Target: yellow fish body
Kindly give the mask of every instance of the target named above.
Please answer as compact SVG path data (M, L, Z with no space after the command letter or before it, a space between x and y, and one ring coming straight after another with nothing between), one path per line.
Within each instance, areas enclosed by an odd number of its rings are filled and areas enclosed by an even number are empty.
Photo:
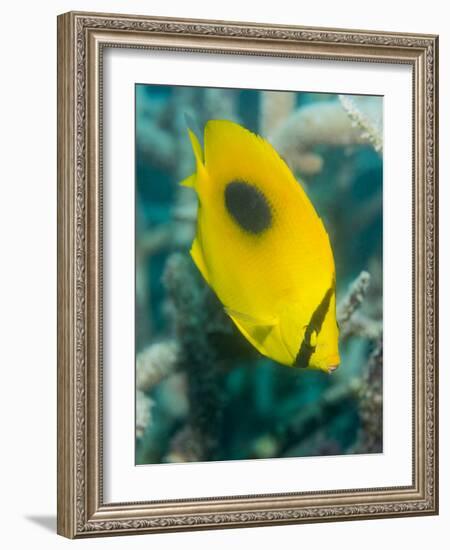
M284 161L267 141L235 123L224 120L210 120L205 127L203 150L195 134L188 130L196 161L196 172L181 184L195 188L199 203L196 235L191 248L191 256L204 278L223 304L226 312L249 342L262 354L284 365L315 368L330 372L339 365L338 330L336 319L335 266L328 235L312 204Z

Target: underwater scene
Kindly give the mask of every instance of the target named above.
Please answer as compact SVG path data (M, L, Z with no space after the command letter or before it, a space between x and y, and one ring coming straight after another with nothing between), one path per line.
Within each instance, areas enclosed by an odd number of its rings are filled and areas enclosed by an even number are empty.
M383 97L374 96L136 84L135 91L136 168L135 235L136 464L151 464L377 453L383 452L382 414L383 402L382 258L383 250Z

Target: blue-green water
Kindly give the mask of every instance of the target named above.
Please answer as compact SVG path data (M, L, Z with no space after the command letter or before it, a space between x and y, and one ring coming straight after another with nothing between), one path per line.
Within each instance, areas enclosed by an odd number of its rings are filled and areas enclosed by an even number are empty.
M279 95L279 115L270 115L271 94L253 90L229 90L146 85L137 85L136 90L136 351L138 355L156 343L171 341L179 345L184 356L176 366L176 372L151 387L145 386L143 394L152 401L150 418L145 422L136 441L136 462L140 464L190 460L219 460L377 452L382 451L381 414L381 365L371 366L370 356L381 340L382 302L382 155L369 140L362 139L365 129L350 121L338 97L333 94L296 93L289 100ZM233 120L269 139L278 134L289 119L300 112L299 150L285 156L323 220L329 234L335 258L338 304L352 282L364 269L372 276L369 290L358 313L379 329L375 336L354 328L340 344L341 366L331 377L322 372L284 367L259 355L232 326L222 311L217 312L220 328L215 332L207 327L210 321L205 312L213 317L220 308L190 259L189 253L195 222L195 193L177 184L194 171L193 157L186 129L185 113L194 119L200 130L208 119L217 118ZM201 295L203 313L191 307L189 324L181 317L186 314L167 282L168 259L179 253L183 261L174 264L176 268L187 270L186 276L178 274L181 289L184 281L193 287L192 296ZM347 95L363 116L382 132L382 98L355 98ZM190 358L189 345L205 351ZM309 112L315 119L308 125Z

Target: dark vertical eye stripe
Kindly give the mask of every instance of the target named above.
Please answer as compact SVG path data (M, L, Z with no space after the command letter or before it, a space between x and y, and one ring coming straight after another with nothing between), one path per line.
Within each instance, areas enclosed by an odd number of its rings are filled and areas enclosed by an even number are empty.
M246 232L256 235L260 234L269 228L272 223L272 213L270 205L266 197L262 191L255 186L243 181L236 180L229 183L225 189L225 205L228 212L236 223Z
M335 289L334 285L328 289L323 298L313 313L309 323L305 331L304 337L298 353L294 361L293 366L301 368L305 368L308 367L311 356L316 348L310 344L311 337L313 332L316 331L317 335L320 333L325 317L329 309L331 298Z

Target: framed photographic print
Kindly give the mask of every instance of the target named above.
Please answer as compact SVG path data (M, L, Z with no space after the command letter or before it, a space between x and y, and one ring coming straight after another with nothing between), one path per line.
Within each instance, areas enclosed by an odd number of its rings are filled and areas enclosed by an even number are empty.
M437 423L437 36L70 12L58 19L58 533L75 537L436 514L438 510Z

